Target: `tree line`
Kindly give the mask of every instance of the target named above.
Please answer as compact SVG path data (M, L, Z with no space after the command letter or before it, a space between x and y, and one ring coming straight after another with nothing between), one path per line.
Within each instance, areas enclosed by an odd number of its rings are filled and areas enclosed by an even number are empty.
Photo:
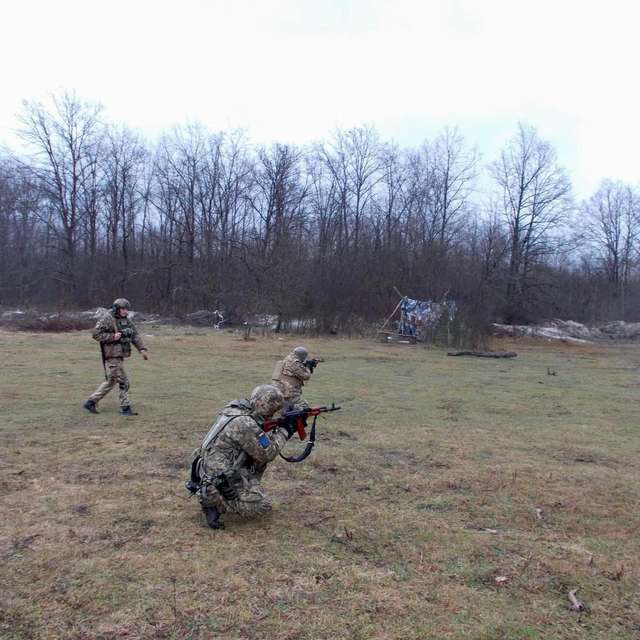
M335 131L328 139L308 144L252 145L240 131L213 132L198 124L175 127L152 142L123 125L106 122L100 107L69 93L53 97L51 103L25 102L18 123L23 149L0 154L0 304L55 308L96 306L122 295L132 298L135 308L179 315L200 308L217 308L238 319L257 313L275 314L284 326L294 320L311 320L321 330L358 327L384 317L398 300L394 287L417 299L452 297L474 322L531 322L552 316L589 322L613 319L640 320L639 249L640 192L637 186L606 180L585 202L575 202L569 177L552 148L530 125L521 124L496 158L487 161L453 128L408 149L382 139L373 126Z

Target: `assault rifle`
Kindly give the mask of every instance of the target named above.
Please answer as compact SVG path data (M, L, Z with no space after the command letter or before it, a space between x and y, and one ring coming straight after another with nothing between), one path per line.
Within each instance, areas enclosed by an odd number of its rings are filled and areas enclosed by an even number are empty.
M318 364L318 363L324 361L321 359L317 359L309 358L304 361L303 364L310 372L311 373L313 373Z
M313 416L313 422L306 447L301 455L294 457L288 457L280 454L282 458L289 462L301 462L309 456L315 444L315 432L317 417L322 413L340 410L342 408L332 403L330 407L324 406L317 406L296 410L296 409L285 411L282 416L283 417L266 420L263 425L263 431L267 432L286 425L287 424L294 426L301 441L304 441L307 437L306 431L308 418Z
M121 336L118 342L123 343L130 343L133 335L133 330L129 327L124 327L120 332ZM105 380L108 380L108 376L106 368L106 360L104 348L104 343L99 343L100 348L102 361ZM117 324L114 321L114 334L118 332ZM123 388L123 383L120 383L120 388Z

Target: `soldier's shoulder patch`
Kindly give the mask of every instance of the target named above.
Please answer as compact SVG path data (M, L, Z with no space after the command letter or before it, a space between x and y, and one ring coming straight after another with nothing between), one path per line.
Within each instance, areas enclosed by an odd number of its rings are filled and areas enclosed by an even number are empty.
M268 448L271 443L271 441L268 436L264 433L262 433L258 440L259 444L264 448Z

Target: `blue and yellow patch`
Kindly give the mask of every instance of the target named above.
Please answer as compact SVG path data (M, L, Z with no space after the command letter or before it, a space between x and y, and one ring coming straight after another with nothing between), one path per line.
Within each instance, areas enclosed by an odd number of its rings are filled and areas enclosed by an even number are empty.
M264 433L262 433L258 440L259 444L264 448L268 448L271 443L271 441L268 436Z

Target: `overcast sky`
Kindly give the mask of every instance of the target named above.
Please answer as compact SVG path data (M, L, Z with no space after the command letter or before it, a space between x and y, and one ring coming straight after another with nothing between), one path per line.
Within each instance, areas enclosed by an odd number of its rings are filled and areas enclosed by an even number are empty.
M520 121L533 124L556 147L561 162L570 170L578 197L588 196L605 176L640 183L640 103L638 82L640 2L629 0L179 0L9 0L0 4L2 83L0 106L0 140L11 143L22 99L44 98L48 93L74 89L82 98L103 103L108 119L123 121L151 136L172 125L198 119L214 130L241 127L257 142L303 142L328 136L334 128L373 123L385 139L393 138L404 146L417 144L446 126L457 126L471 144L477 145L485 161L491 161Z

